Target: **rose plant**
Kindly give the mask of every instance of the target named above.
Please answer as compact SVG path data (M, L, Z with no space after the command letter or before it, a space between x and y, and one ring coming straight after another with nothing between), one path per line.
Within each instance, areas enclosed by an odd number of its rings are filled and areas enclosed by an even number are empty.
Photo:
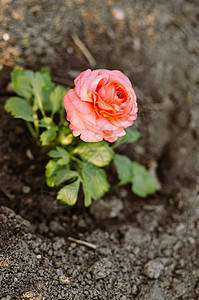
M144 197L155 192L156 188L155 184L145 167L136 162L132 162L128 157L117 153L117 147L124 143L132 143L138 140L140 136L139 132L133 129L132 126L137 117L137 105L136 96L130 81L122 72L99 69L92 71L90 69L83 72L75 79L75 88L66 90L62 85L55 86L51 79L49 70L43 68L38 72L27 71L16 67L12 73L12 85L15 92L18 96L11 97L6 101L5 110L11 113L14 117L24 119L32 135L51 158L46 166L46 181L48 186L52 187L57 186L61 187L57 194L57 199L66 204L73 205L77 202L80 185L82 185L85 206L89 206L92 201L100 198L109 190L110 185L107 179L105 167L113 161L120 181L119 186L130 183L133 192L140 197Z

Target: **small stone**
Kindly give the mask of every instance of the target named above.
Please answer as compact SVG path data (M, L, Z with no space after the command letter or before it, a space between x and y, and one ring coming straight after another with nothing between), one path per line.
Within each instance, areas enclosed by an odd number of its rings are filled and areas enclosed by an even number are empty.
M145 265L144 272L145 275L152 279L156 279L159 278L159 277L161 273L164 268L164 266L160 261L156 260L152 260L150 261Z
M48 255L51 256L53 255L53 252L51 248L48 252Z
M6 92L11 93L13 93L14 92L12 82L9 82L6 87Z
M72 47L67 47L67 53L71 55L72 53L73 55L74 49Z
M65 284L69 284L70 282L69 278L64 275L63 275L59 277L60 283Z
M165 297L163 289L159 286L157 282L153 283L155 284L141 285L140 288L140 292L137 299L137 296L136 299L141 300L165 300L170 299L172 298Z
M87 227L87 225L85 221L86 220L80 219L79 218L78 224L78 228L82 228L83 229Z
M134 296L135 295L138 293L138 289L136 285L134 284L131 288L131 292Z
M110 269L112 265L112 264L109 260L105 258L106 259L102 259L93 264L91 268L90 269L90 270L93 275L93 276L96 280L104 278L109 275L111 271Z
M164 233L161 235L160 235L159 239L161 246L162 249L166 249L168 248L170 250L176 242L177 239L175 235L171 235Z
M125 199L126 197L127 199L128 193L127 189L123 188L120 189L120 194L121 198Z
M144 243L148 243L150 239L150 236L145 233L144 231L139 228L135 227L131 227L126 231L124 240L125 242L125 247L128 248L132 246L143 246Z
M177 297L182 297L186 292L186 284L177 280L176 279L173 283L173 290L174 290Z
M125 11L121 8L117 7L113 7L111 11L113 16L118 20L124 20L126 16L126 15Z
M75 243L71 243L71 248L76 248L77 244Z
M26 151L26 155L30 160L34 160L34 157L30 149L27 149Z
M8 33L4 33L3 36L4 41L8 41L10 38L9 34Z
M1 214L0 215L0 221L3 223L7 223L7 217L5 215Z
M194 238L190 236L188 239L188 240L192 245L196 243L194 242L196 242Z
M49 230L48 226L44 223L42 223L38 225L39 232L42 234L45 233L47 233Z
M90 208L90 211L93 216L98 220L101 220L114 218L118 217L124 206L123 207L123 203L120 199L116 198L113 198L109 200L101 199L94 201L93 202Z
M53 233L58 234L64 232L64 228L57 222L55 221L51 221L49 225L50 229Z
M181 223L176 227L176 232L180 232L181 231L185 228L185 224Z
M53 243L53 249L56 251L60 249L65 243L65 240L62 238L59 239Z
M37 256L37 259L41 259L41 255L39 253Z
M39 275L42 276L44 275L44 270L39 270Z
M29 186L23 185L22 188L22 192L26 194L28 194L30 191L31 190Z

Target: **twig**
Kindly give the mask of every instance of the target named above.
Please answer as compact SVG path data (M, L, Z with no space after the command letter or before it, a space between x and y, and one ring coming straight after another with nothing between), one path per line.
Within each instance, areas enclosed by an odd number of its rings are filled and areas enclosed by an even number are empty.
M97 249L97 246L93 244L82 240L76 239L72 237L68 237L68 240L72 241L78 244L84 245L93 249Z
M0 192L1 192L10 200L14 200L15 198L15 196L4 190L5 189L0 188Z
M180 29L187 35L190 35L189 31L187 29L182 22L182 21L177 18L178 17L173 16L172 18L172 22Z
M72 34L72 38L74 42L79 48L87 59L91 66L92 67L94 67L96 64L96 62L93 56L92 55L83 43L79 38L77 35L78 34Z

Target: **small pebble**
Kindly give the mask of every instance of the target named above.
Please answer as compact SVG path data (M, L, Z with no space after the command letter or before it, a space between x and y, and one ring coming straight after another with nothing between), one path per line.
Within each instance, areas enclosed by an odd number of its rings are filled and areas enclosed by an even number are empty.
M134 284L131 289L132 294L135 295L138 293L138 289L136 285Z
M153 260L149 261L145 266L145 271L144 269L145 276L146 274L149 278L153 279L155 279L159 278L159 277L161 273L164 268L163 264L160 262L156 260Z
M30 191L31 190L29 186L23 185L22 189L23 193L28 194Z
M70 282L69 278L63 275L59 277L60 283L65 284L69 284Z
M9 82L6 87L6 92L11 93L13 93L14 92L12 83L10 82Z
M4 41L8 41L10 38L9 34L8 33L4 33L3 36Z
M101 220L114 218L118 217L124 207L123 203L119 198L113 197L112 198L108 200L104 199L100 199L96 201L93 201L92 206L91 204L90 210L91 214L98 220Z
M120 20L124 20L126 15L125 11L122 9L117 7L113 7L115 8L112 8L111 13L112 11L112 15L117 19Z

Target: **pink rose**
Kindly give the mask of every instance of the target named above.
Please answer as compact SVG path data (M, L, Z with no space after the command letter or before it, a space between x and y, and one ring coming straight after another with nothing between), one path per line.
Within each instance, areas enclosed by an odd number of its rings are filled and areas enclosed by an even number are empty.
M73 135L77 136L81 134L80 138L86 142L96 142L101 141L104 139L110 142L114 142L120 137L125 135L126 133L123 129L132 125L137 117L137 110L136 95L128 78L121 72L116 70L112 71L101 69L92 71L89 69L78 75L74 82L75 84L75 88L68 91L64 98L64 104L67 115L67 119L70 123L69 127L73 131Z

